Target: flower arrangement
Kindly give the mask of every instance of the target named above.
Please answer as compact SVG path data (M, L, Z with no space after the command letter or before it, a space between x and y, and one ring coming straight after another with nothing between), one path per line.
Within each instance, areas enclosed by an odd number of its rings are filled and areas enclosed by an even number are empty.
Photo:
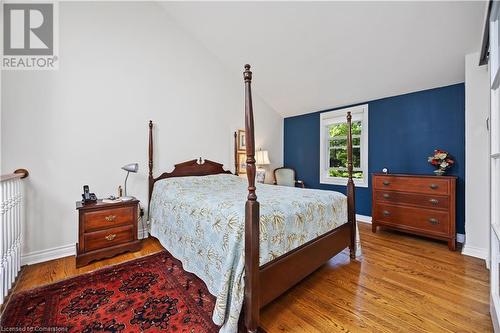
M443 175L447 169L449 169L455 163L448 152L442 150L436 149L433 156L428 157L428 162L437 168L434 172L437 175Z

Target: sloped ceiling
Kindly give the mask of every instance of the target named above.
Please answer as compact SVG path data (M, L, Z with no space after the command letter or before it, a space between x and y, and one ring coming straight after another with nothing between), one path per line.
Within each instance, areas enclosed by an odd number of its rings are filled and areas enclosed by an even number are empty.
M253 89L276 110L285 117L426 89L464 82L464 55L479 50L480 46L482 23L486 2L197 2L169 2L161 4L172 18L211 52L232 72L240 74L245 63L251 63L254 74Z

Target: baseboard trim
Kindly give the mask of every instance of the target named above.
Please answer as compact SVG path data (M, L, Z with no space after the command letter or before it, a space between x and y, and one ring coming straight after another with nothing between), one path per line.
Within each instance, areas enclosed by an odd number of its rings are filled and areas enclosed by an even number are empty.
M30 265L57 259L69 256L73 256L76 255L76 248L75 243L66 245L52 248L44 250L34 251L30 253L24 254L21 257L21 265ZM138 230L138 238L141 239L147 238L149 235L149 229L146 224L145 227Z
M75 256L76 250L75 243L43 250L35 251L25 254L21 255L21 265L29 265L61 258L69 256Z
M372 218L373 217L364 215L358 214L356 214L356 220L359 222L371 224L372 220Z
M462 250L462 255L465 255L478 258L485 260L488 260L489 255L489 251L488 249L471 246L469 246L465 243Z
M373 217L364 215L358 214L356 214L356 220L359 222L370 224L372 223L372 218ZM463 244L465 241L465 236L466 235L457 233L456 236L457 242Z

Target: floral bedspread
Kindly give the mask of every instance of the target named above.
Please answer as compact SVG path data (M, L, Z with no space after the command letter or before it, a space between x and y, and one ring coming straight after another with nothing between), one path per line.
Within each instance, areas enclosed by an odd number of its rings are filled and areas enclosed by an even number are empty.
M236 332L244 295L244 229L245 203L247 195L247 179L227 174L196 177L182 177L160 180L155 184L150 207L151 234L178 259L182 261L184 269L194 273L206 283L209 290L217 298L212 320L221 327L220 332ZM277 186L258 183L256 192L260 205L260 264L262 265L327 232L347 222L347 201L345 196L338 192Z

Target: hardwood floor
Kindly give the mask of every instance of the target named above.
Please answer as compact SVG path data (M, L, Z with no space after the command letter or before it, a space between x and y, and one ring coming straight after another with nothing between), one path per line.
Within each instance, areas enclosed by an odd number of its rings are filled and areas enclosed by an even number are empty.
M449 251L446 244L390 231L380 230L375 234L371 233L370 225L359 223L363 255L354 262L350 261L347 252L340 254L294 288L265 308L261 314L262 327L270 332L493 332L489 311L489 274L484 265L484 261ZM75 268L74 256L24 267L15 288L16 292L53 282L106 266L160 251L163 247L153 238L144 241L143 249L139 252L126 254L94 263L79 269Z
M74 256L66 257L37 264L23 267L13 292L23 291L36 287L55 282L98 269L155 253L164 249L156 238L149 238L142 241L142 247L141 251L125 253L111 258L93 262L86 266L80 268L76 268Z

